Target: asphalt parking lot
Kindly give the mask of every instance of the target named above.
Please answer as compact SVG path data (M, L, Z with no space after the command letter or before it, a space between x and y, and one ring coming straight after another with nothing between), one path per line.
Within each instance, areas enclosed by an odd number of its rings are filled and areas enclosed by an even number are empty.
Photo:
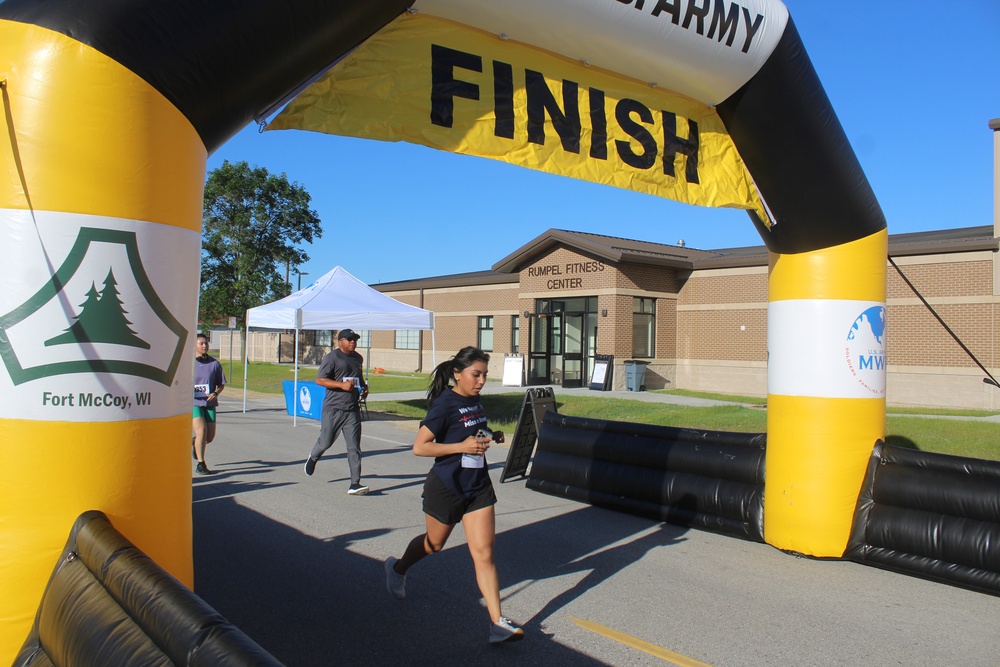
M236 390L221 400L218 437L206 456L216 475L194 477L195 591L287 666L363 663L375 665L469 664L556 665L996 665L1000 649L1000 598L844 561L798 558L764 545L609 511L528 490L522 478L497 485L497 555L505 614L524 627L528 638L514 645L488 646L486 617L460 527L444 551L419 563L408 576L407 600L394 600L385 589L382 562L424 529L419 494L430 462L409 452L416 425L374 413L363 425L364 481L373 489L367 497L347 496L349 480L342 441L336 443L307 478L301 465L318 434L318 422L300 418L294 428L280 397L250 398L244 414ZM497 446L488 456L495 482L508 452Z

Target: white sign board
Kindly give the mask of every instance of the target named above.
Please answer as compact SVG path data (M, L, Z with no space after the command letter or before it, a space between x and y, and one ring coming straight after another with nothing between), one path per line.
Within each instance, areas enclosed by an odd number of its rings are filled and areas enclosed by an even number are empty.
M523 355L505 355L502 382L502 386L523 386L524 364L524 359Z

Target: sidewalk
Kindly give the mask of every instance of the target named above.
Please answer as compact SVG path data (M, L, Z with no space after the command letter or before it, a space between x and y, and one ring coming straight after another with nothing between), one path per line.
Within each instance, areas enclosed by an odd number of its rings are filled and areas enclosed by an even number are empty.
M546 385L539 387L528 387L506 386L491 381L485 385L482 393L495 394L523 393L530 388L539 388L544 387L552 389L557 396L564 394L588 396L598 398L614 398L635 400L647 402L657 402L696 406L708 406L737 404L746 405L737 401L726 401L644 391L640 392L626 391L599 391L586 388L564 388L556 386ZM368 401L389 400L409 400L426 397L426 391L373 393L368 396ZM246 397L258 399L272 398L281 405L285 405L283 394L267 394L248 390ZM230 399L237 397L242 400L243 390L241 386L228 386L226 396ZM312 381L314 376L299 379L305 381Z
M546 386L553 390L556 397L563 395L582 396L631 400L653 403L661 403L699 407L734 405L748 406L744 402L710 399L646 391L637 392L621 390L617 391L599 391L586 388L567 388ZM423 391L369 394L368 401L372 403L379 401L403 401L424 398L427 393ZM907 417L978 421L1000 424L1000 413L994 415L984 416L954 416L948 415L914 414L896 415ZM529 387L504 386L497 382L487 382L482 393L489 394L503 394L524 393ZM285 405L283 395L247 392L248 401L252 398L268 403L281 407ZM226 393L231 399L238 395L242 401L242 387Z
M732 405L747 405L743 403L651 392L613 391L597 391L584 388L568 388L545 386L553 390L556 398L567 395L622 399L654 403L662 403L700 407ZM267 394L248 390L246 394L247 409L279 408L284 410L286 405L284 394ZM426 391L374 393L368 396L368 404L380 401L404 401L426 398ZM488 394L524 394L530 387L504 386L497 382L488 382L481 393ZM242 387L228 387L224 397L229 401L238 401L242 407L243 395Z

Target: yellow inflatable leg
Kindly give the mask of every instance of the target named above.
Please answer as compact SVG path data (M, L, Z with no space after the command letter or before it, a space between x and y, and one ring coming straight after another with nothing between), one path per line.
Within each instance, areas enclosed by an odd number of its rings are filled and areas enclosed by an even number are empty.
M768 333L768 436L764 515L765 540L777 548L819 557L839 557L844 554L860 485L873 444L885 435L885 322L887 230L834 248L800 254L772 256L769 286Z
M76 517L85 510L101 509L130 540L187 585L192 585L190 429L193 339L197 307L201 215L206 151L192 125L153 88L110 59L62 34L17 22L0 21L0 78L2 82L4 127L0 135L0 219L0 494L0 663L10 663L26 636L45 585Z

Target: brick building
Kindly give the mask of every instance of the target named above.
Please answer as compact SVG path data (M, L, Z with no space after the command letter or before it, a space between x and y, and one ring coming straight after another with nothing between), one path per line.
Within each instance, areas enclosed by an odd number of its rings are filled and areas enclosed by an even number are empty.
M492 351L491 375L501 374L504 354L524 354L528 383L571 387L588 386L596 355L613 355L614 388L625 388L624 361L645 361L645 384L649 389L676 388L753 395L766 395L768 254L764 246L708 251L563 230L549 230L498 262L488 271L381 284L374 287L397 299L435 312L437 357L442 360L464 345L475 344ZM951 230L890 235L889 250L893 262L978 360L996 375L1000 370L1000 276L997 233L992 225ZM984 374L889 263L887 312L888 402L898 404L990 408L1000 407L1000 391L981 382ZM431 370L430 332L371 332L370 343L373 363L390 370Z

